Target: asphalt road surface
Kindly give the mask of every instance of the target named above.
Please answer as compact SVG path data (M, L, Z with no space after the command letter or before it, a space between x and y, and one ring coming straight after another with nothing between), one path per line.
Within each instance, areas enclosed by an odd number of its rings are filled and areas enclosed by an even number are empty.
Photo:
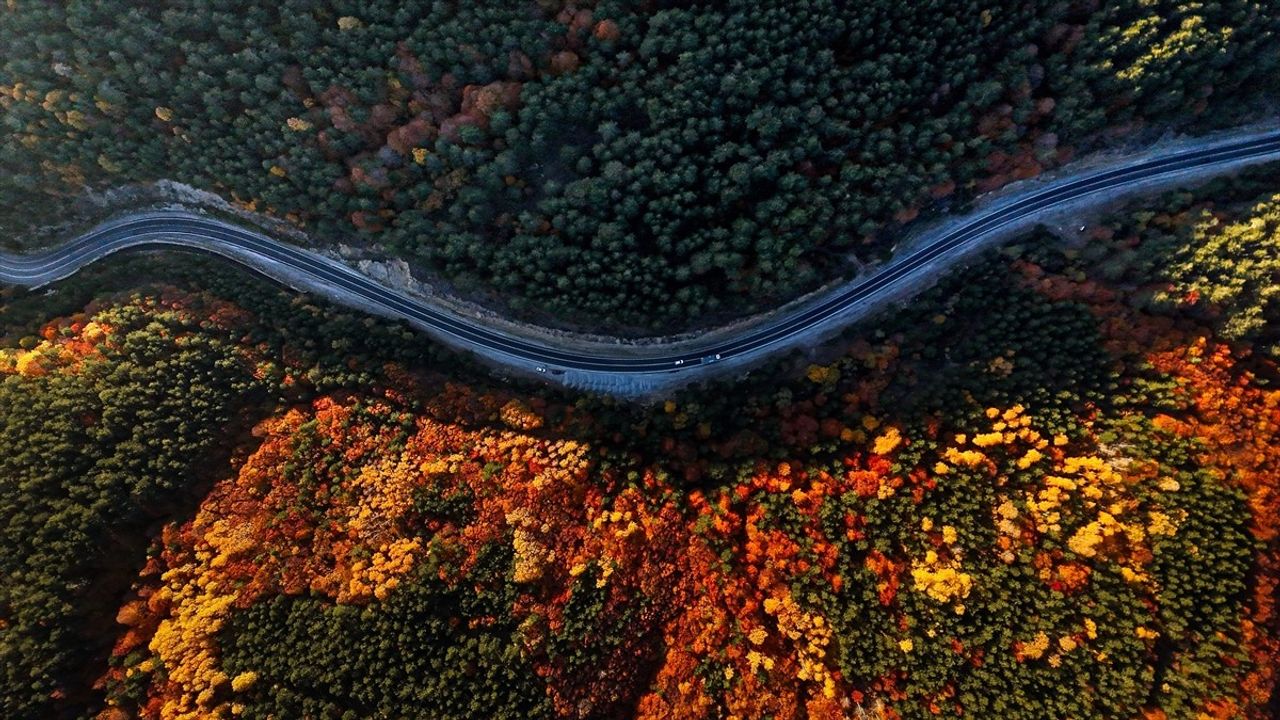
M660 345L639 353L635 346L594 344L588 352L516 336L385 286L329 258L218 220L183 212L146 213L109 223L47 253L25 256L0 255L0 281L36 288L70 275L102 257L126 248L180 246L212 252L346 303L400 317L472 349L540 373L578 371L615 376L684 373L708 365L766 353L771 349L793 345L797 337L860 303L918 279L923 269L936 273L947 266L939 260L1005 227L1085 202L1105 202L1124 190L1163 178L1180 177L1253 161L1280 159L1280 130L1132 161L1107 170L1057 180L976 213L962 223L953 225L871 274L758 326L745 328L736 337L679 343L680 351L663 353Z

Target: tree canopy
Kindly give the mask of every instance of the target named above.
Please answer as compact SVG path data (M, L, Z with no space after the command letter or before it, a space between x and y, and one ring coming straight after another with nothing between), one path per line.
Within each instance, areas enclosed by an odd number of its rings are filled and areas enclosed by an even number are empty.
M205 188L298 223L321 240L347 239L404 258L470 296L549 322L571 321L626 331L676 328L777 303L887 250L894 229L948 196L966 197L1039 172L1098 142L1099 134L1154 123L1225 122L1276 87L1280 12L1254 0L1043 3L1001 0L842 3L831 0L700 3L501 0L497 2L129 2L18 2L0 10L0 106L5 112L0 192L13 226L36 204L81 188L168 177Z

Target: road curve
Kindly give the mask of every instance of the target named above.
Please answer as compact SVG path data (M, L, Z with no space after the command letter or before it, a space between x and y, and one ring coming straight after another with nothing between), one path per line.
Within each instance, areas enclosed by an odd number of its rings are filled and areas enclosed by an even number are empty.
M225 222L186 212L157 212L134 215L101 226L50 252L23 256L0 254L0 281L36 288L70 275L90 263L125 248L181 246L215 253L307 290L316 291L344 303L408 321L444 339L505 364L555 376L571 372L579 385L607 389L609 378L687 374L711 364L740 366L778 348L796 346L807 333L881 297L891 296L926 273L932 275L984 239L1071 206L1108 201L1140 187L1156 188L1161 181L1211 175L1248 164L1280 159L1280 131L1254 132L1246 136L1203 143L1198 147L1132 159L1112 169L1063 178L1010 197L921 237L911 252L902 254L875 272L843 285L772 320L744 329L732 338L685 340L667 347L594 344L590 350L574 350L565 343L518 336L384 286L332 259ZM662 380L634 385L642 389L673 384Z

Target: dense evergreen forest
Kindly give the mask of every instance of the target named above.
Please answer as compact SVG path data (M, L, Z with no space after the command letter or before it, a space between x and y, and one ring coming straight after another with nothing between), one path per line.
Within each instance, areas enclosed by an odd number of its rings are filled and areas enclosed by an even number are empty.
M730 0L726 2L498 0L471 3L418 0L247 3L230 0L98 1L12 0L0 7L0 222L10 231L43 219L84 188L171 177L292 221L322 240L346 239L406 259L482 300L549 322L570 320L596 328L667 329L766 307L887 250L894 228L933 206L1026 178L1146 125L1227 123L1275 90L1280 71L1280 7L1257 0L1076 0L1046 3L1020 0Z
M116 259L44 295L6 289L0 299L0 469L0 705L6 718L683 718L1101 718L1273 718L1280 632L1273 596L1280 577L1280 399L1271 257L1279 241L1274 168L1159 199L1090 224L1087 241L1072 247L1039 233L988 257L902 308L859 327L827 357L792 356L732 387L697 388L650 407L492 383L402 326L315 304L205 260ZM138 286L136 277L163 271L170 283Z

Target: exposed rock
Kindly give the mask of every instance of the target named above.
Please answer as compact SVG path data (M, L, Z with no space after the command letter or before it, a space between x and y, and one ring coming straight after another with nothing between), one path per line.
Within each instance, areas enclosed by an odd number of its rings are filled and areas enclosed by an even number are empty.
M385 285L396 288L410 288L416 285L408 264L404 260L394 259L383 261L361 260L356 263L356 268L363 274Z

